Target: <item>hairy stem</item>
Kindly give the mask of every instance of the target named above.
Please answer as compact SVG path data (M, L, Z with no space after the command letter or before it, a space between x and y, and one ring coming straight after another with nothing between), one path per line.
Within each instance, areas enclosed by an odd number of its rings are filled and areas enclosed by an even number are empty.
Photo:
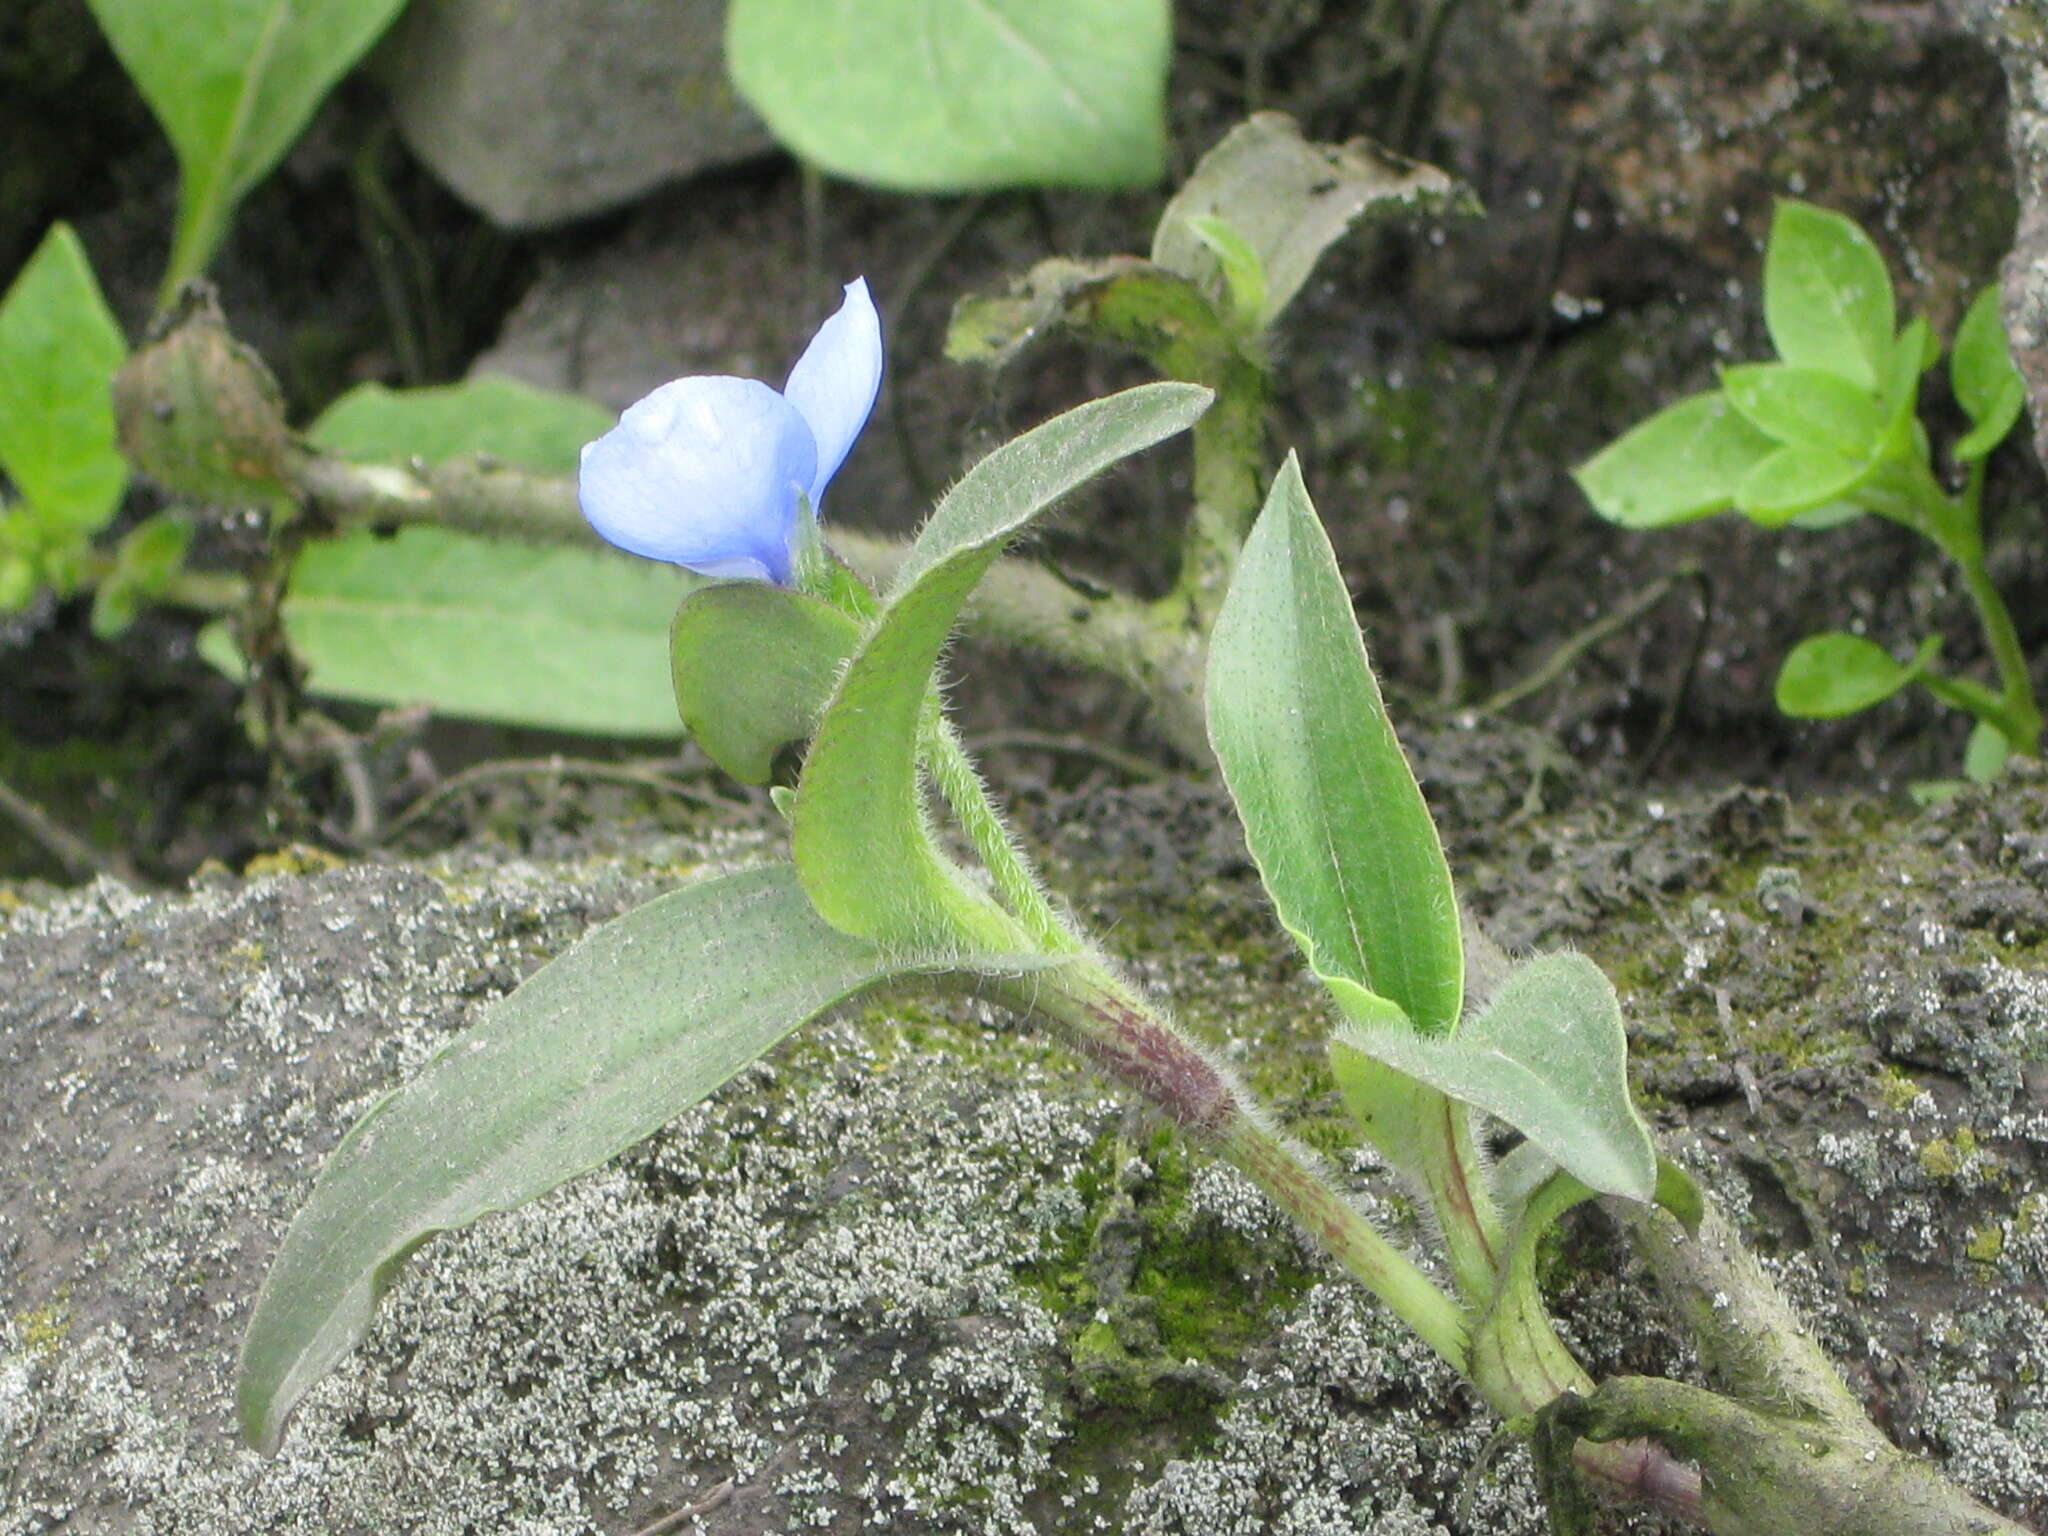
M1469 1346L1462 1311L1415 1263L1391 1244L1338 1188L1312 1152L1274 1127L1232 1075L1205 1050L1142 1002L1098 960L1088 959L1057 972L1030 974L1006 984L1010 1002L1024 1011L1059 1024L1066 1039L1113 1078L1134 1089L1192 1139L1236 1164L1350 1273L1390 1307L1430 1347L1463 1374Z
M1152 700L1159 732L1179 751L1201 765L1210 762L1200 692L1207 651L1201 634L1179 621L1170 604L1150 605L1120 592L1085 593L1033 562L1008 557L997 562L966 607L963 621L983 640L1043 654L1117 678ZM599 541L579 513L573 479L539 474L475 456L425 465L359 464L300 445L286 464L286 479L319 521L335 528L441 526L486 536L597 547ZM835 526L827 532L831 548L871 585L884 590L908 550L904 542Z

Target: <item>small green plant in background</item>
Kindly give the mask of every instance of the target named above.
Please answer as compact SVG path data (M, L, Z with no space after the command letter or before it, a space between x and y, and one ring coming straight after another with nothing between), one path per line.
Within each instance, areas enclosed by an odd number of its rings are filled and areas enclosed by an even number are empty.
M1574 473L1598 513L1630 529L1661 528L1732 510L1767 528L1823 529L1872 512L1927 538L1955 563L1976 609L1997 676L1994 688L1938 668L1940 637L1923 639L1905 662L1869 639L1838 631L1809 637L1785 657L1774 690L1780 709L1799 718L1837 718L1864 710L1916 683L1975 720L1964 759L1970 778L1993 779L2009 754L2038 755L2043 722L2013 619L1986 571L1981 509L1987 459L2020 417L2024 396L1999 317L1995 290L1980 292L1958 329L1949 358L1949 388L1971 425L1948 449L1963 484L1951 493L1936 470L1930 436L1918 416L1920 380L1941 355L1927 322L1917 317L1898 330L1894 292L1880 252L1853 220L1809 204L1786 199L1776 209L1766 252L1763 287L1764 317L1779 360L1723 368L1720 387L1672 405L1628 432Z

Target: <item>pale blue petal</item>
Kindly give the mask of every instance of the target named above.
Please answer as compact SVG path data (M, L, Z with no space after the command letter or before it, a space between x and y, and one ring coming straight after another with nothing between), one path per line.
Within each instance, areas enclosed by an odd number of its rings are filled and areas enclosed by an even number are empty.
M816 474L807 488L814 509L870 416L877 396L884 364L880 319L863 277L845 286L843 306L823 324L789 375L783 393L808 422L817 448Z
M785 583L789 577L798 495L813 483L818 455L810 429L797 409L769 386L754 380L710 376L684 378L663 386L627 409L616 428L582 449L578 501L587 520L605 540L636 554L717 576L753 576Z

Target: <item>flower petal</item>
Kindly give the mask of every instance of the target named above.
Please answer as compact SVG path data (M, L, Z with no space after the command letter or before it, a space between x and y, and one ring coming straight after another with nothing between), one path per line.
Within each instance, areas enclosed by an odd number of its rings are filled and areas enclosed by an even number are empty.
M818 449L815 477L806 488L814 509L871 414L878 392L883 366L880 319L863 278L846 285L843 306L823 324L790 373L783 393L808 422Z
M635 554L675 563L711 576L751 576L782 583L789 578L798 493L813 485L818 453L810 429L797 409L769 386L754 380L704 375L665 384L626 410L617 427L582 449L578 500L585 517L604 539Z

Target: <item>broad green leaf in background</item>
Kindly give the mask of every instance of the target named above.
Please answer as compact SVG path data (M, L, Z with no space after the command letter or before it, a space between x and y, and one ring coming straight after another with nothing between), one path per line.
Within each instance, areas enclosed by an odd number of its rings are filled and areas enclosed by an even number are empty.
M376 1103L334 1150L289 1231L258 1297L242 1350L236 1398L243 1435L258 1450L273 1452L294 1406L364 1335L378 1299L405 1258L425 1239L527 1201L606 1161L706 1097L803 1023L865 989L913 974L952 968L947 957L885 958L876 946L833 930L815 916L788 866L776 865L715 878L672 892L598 928L536 973L427 1064L419 1076Z
M818 727L799 783L793 819L793 854L805 888L820 913L835 926L892 945L953 945L964 935L998 948L1015 944L1012 923L940 856L925 826L918 775L919 735L934 666L960 607L1007 541L1039 512L1118 461L1191 426L1213 397L1206 388L1157 382L1076 407L999 448L971 469L937 507L896 573L887 606L848 667Z
M1399 156L1363 138L1336 145L1305 142L1295 122L1283 113L1261 112L1236 127L1209 151L1161 215L1150 254L1154 263L1203 284L1218 302L1228 297L1229 266L1251 256L1263 277L1259 309L1248 318L1253 330L1269 327L1302 288L1322 254L1363 217L1418 218L1477 207L1471 192L1437 168ZM1214 220L1240 238L1246 250L1229 259L1216 247Z
M283 156L327 93L397 15L403 0L88 0L104 33L173 144L180 167L180 209L162 297L205 268L223 236L235 205Z
M69 225L55 224L0 301L0 465L28 506L9 515L35 517L49 543L80 540L99 530L113 516L127 483L127 465L117 449L110 385L127 352L123 335L105 301L83 247Z
M1459 914L1448 867L1433 822L1386 714L1336 560L1290 454L1244 547L1212 635L1206 687L1210 737L1268 893L1317 975L1390 1000L1424 1035L1446 1034L1458 1021L1464 979Z
M1407 1030L1349 1025L1331 1044L1340 1077L1349 1052L1361 1054L1499 1118L1526 1136L1573 1176L1600 1192L1646 1201L1656 1192L1656 1157L1647 1128L1631 1101L1626 1072L1626 1039L1618 1001L1604 973L1584 956L1564 953L1538 957L1513 972L1487 1007L1451 1035L1427 1035Z
M281 617L315 693L376 703L429 705L441 713L594 734L672 739L681 733L663 652L675 606L699 581L679 569L602 550L509 544L442 529L411 528L387 539L363 531L307 546L295 565ZM309 430L310 440L329 451L376 460L440 460L481 453L539 472L572 472L581 446L613 425L612 412L582 397L542 391L509 380L486 378L406 392L366 384L337 401ZM201 653L232 676L241 668L225 629L215 625L201 635Z
M789 149L827 172L894 190L929 192L1029 185L1140 187L1156 184L1164 170L1164 94L1171 49L1171 0L989 0L935 4L930 0L731 0L726 33L727 64L738 91Z
M1939 636L1922 641L1910 663L1902 664L1873 642L1841 631L1812 636L1796 645L1783 661L1775 686L1775 700L1782 713L1799 718L1828 719L1854 714L1896 694L1925 672L1942 647Z
M454 384L397 390L373 383L360 385L330 405L308 432L313 442L333 452L364 461L406 462L416 458L430 463L472 454L484 454L530 469L567 474L576 472L581 447L609 430L618 418L603 405L581 396L541 390L506 377L482 376Z
M1765 363L1729 367L1722 371L1723 390L1730 401L1754 427L1780 442L1796 446L1816 443L1848 459L1865 460L1877 451L1888 425L1888 414L1878 396L1830 372L1784 364Z
M1958 328L1950 363L1951 389L1973 424L1972 430L1956 443L1955 457L1967 463L1984 457L2002 440L2017 420L2024 405L2024 387L2011 356L2000 311L1998 290L1994 286L1979 292Z
M776 753L786 744L808 738L828 702L842 667L862 639L862 628L852 617L805 593L757 582L718 582L688 596L676 611L671 637L672 676L677 707L686 729L711 759L740 782L763 785L770 779Z
M426 704L442 714L591 734L674 740L681 735L666 659L668 631L678 603L700 580L674 567L597 549L521 545L417 526L386 540L366 531L309 544L294 565L281 615L291 647L308 668L308 686L316 694L382 704ZM241 674L240 661L224 628L216 624L201 634L201 655L233 677Z
M1777 448L1774 440L1750 424L1720 390L1679 401L1642 422L1572 472L1576 481L1599 515L1629 528L1647 529L1673 525L1731 509L1743 477Z
M674 740L681 730L664 653L675 607L701 580L672 566L598 549L520 545L422 526L385 539L366 531L308 545L296 561L281 616L314 693L381 704L426 704L444 714L595 734ZM538 391L508 380L483 379L405 392L364 385L331 406L308 433L320 447L373 460L445 459L481 453L539 471L572 472L581 444L611 427L613 414L582 397ZM240 676L240 663L225 628L214 625L201 635L201 653L230 675Z
M1894 294L1883 258L1869 236L1851 219L1808 203L1786 199L1777 202L1765 256L1763 301L1767 328L1782 361L1796 366L1829 371L1868 391L1880 388L1893 342Z

